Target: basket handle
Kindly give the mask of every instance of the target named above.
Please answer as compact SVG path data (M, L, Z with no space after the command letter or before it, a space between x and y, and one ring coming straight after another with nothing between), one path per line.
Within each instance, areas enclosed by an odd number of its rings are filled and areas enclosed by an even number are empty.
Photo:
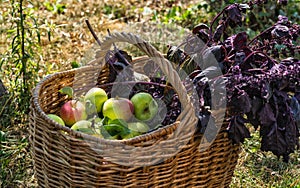
M109 34L111 35L105 37L101 44L101 48L97 53L97 57L105 57L106 54L110 49L113 43L118 42L126 42L135 46L142 51L152 59L160 68L163 72L168 78L168 80L175 89L177 92L180 100L185 109L187 109L191 112L192 110L191 117L189 118L194 118L196 119L193 106L185 88L178 74L174 69L171 63L159 52L148 42L143 40L135 34L122 32L121 33L117 32L113 33Z

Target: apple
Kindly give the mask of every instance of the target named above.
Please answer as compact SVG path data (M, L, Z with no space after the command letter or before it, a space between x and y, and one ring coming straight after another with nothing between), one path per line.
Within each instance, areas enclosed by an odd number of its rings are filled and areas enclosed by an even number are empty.
M65 126L65 124L62 118L60 117L55 114L48 114L47 116L51 119L58 123L59 124L63 126Z
M85 106L82 102L75 100L70 100L63 105L60 110L60 116L63 120L67 126L71 126L76 122L81 120L85 120L87 117L86 111L85 110Z
M145 133L149 131L150 129L148 125L146 123L142 122L131 122L129 123L128 124L128 129L133 130L131 131L135 131L141 133Z
M103 124L103 120L102 119L98 117L93 117L95 118L91 118L87 120L92 123L92 126L97 134L101 134L100 129Z
M84 99L86 101L88 100L94 105L92 106L96 108L96 112L98 113L101 112L103 104L108 98L107 94L105 90L101 88L92 88L85 94Z
M127 121L133 116L134 108L132 103L129 99L116 97L115 98L111 98L104 102L102 112L104 117L107 117L112 120L117 119L122 119L126 121Z
M98 117L93 117L95 118L91 118L87 120L89 121L96 124L101 124L102 123L102 119Z
M158 111L158 105L154 98L148 93L145 92L141 92L136 94L131 98L131 102L133 103L134 109L134 114L137 119L143 121L151 120L157 113Z
M130 130L131 131L127 134L122 136L123 141L124 140L128 139L133 138L142 134L142 133L136 131Z
M150 129L148 125L143 122L132 122L128 123L128 129L130 130L128 134L122 135L122 139L129 139L140 135L149 131Z
M93 135L97 133L93 130L92 126L92 122L85 120L81 120L79 121L78 121L72 125L71 129L77 131L88 134Z

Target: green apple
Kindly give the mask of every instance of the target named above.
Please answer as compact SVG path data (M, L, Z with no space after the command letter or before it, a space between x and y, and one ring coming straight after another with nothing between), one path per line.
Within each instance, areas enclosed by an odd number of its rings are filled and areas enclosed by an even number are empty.
M87 120L92 123L92 127L93 126L96 133L100 135L101 135L101 131L100 131L102 124L103 126L103 121L102 119L98 117L93 117L95 118L91 118Z
M146 123L142 122L131 122L129 123L128 124L128 129L133 130L131 131L135 131L141 133L145 133L149 131L150 129L148 125Z
M96 112L98 113L101 112L102 108L102 107L104 103L108 98L107 94L104 89L100 88L92 88L85 94L84 99L85 101L89 100L93 105L94 108L96 108Z
M133 103L134 109L134 113L135 117L139 120L145 121L150 120L157 114L158 110L158 105L154 98L148 93L145 92L141 92L136 94L131 98L131 102Z
M71 129L75 131L77 131L92 135L96 134L97 133L93 130L92 126L92 122L85 120L81 120L72 125Z
M87 120L89 121L96 124L101 124L102 123L102 119L98 117L93 117L95 118L91 118Z
M85 110L85 106L82 102L75 100L70 100L63 105L60 110L60 116L63 120L67 126L71 126L76 122L81 120L85 120L87 117L86 111Z
M107 117L112 120L117 119L122 119L126 121L127 121L133 116L133 112L134 110L132 102L129 99L116 97L115 98L111 98L104 102L102 112L104 117Z
M122 139L129 139L140 135L149 131L150 129L148 125L143 122L132 122L128 123L128 129L130 130L128 134L122 135Z
M58 123L59 124L65 126L65 124L62 118L57 115L53 114L48 114L47 116L51 119Z
M131 131L127 134L122 136L122 139L125 139L123 140L133 138L142 134L142 133L136 131L130 130Z

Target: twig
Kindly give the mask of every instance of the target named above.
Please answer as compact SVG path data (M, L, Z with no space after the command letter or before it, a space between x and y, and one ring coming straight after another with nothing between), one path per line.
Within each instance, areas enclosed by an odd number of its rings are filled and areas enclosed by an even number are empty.
M254 51L250 53L244 60L245 63L251 56L252 56L256 54L262 54L263 55L270 61L274 64L276 64L276 61L275 61L265 53L261 51Z
M215 16L212 21L210 25L209 32L210 38L208 42L207 43L207 44L211 41L213 36L212 37L213 33L212 32L213 28L212 28L215 22L225 11L230 5L226 6L226 7L222 9L222 11Z
M256 36L247 44L248 46L253 42L259 37L270 30L274 28L274 26L271 27L262 32Z
M121 54L119 50L116 46L114 42L113 45L115 53L116 52L126 65L130 65L130 64L125 57ZM110 31L108 28L107 31L109 35L110 37L111 35Z
M86 19L85 21L90 31L94 38L97 42L99 46L101 46L101 42L92 28L88 20Z

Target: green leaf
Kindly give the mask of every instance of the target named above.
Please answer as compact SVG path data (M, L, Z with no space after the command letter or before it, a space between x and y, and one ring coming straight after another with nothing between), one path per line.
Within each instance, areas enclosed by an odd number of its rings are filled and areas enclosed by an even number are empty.
M128 126L127 122L121 119L116 119L112 120L106 117L104 117L102 121L103 124L102 125L100 128L101 136L102 134L104 138L109 139L122 139L124 136L129 134L130 132L129 128L128 130Z
M74 93L73 89L71 87L67 86L65 87L64 87L58 91L60 92L60 93L68 95L68 97L72 98Z
M120 125L124 127L128 127L128 125L126 121L122 119L115 119L113 120L109 119L107 124L113 124Z
M113 137L118 135L118 136L122 137L120 136L125 135L131 132L130 131L128 128L121 125L115 124L109 124L107 125L103 125L101 130L101 134L106 138L113 136Z
M72 68L76 68L80 67L80 64L78 62L74 61L72 61L71 64Z

